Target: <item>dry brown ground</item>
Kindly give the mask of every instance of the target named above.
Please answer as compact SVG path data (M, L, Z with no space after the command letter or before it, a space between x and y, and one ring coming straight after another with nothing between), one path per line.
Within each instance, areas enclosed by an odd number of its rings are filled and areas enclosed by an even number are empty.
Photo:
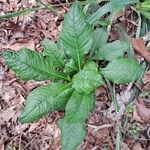
M36 87L45 84L50 81L39 82L31 81L26 83L16 78L14 73L5 66L4 61L0 56L0 150L60 150L60 131L57 124L58 119L63 116L63 112L54 112L42 118L37 122L29 124L20 124L17 119L24 106L25 99L29 92ZM57 41L63 17L69 8L65 6L55 8L57 14L51 13L47 9L43 9L25 16L12 18L5 20L0 20L0 52L4 51L8 49L17 51L24 46L33 50L42 51L41 43L44 38L49 38L55 41ZM115 150L116 128L116 117L111 106L111 98L107 87L106 85L96 90L97 101L96 102L96 107L93 113L89 117L87 123L87 135L83 144L79 146L79 150L103 150L107 148L110 150ZM122 150L150 150L150 144L149 142L150 138L149 117L147 121L146 115L149 114L149 101L150 97L146 97L144 101L136 101L136 107L131 107L131 112L123 113L120 114L120 125L122 125L121 132L123 136L122 139ZM124 16L117 16L117 19L110 31L110 40L118 39L119 37L115 29L115 24L122 22L130 35L134 36L137 25L137 17L131 9L126 11ZM16 11L22 8L29 8L37 5L36 0L0 0L0 14L11 11ZM143 77L144 84L142 84L141 89L149 92L150 82L149 83L150 76L149 72ZM131 91L125 87L120 85L117 88L123 99L127 98ZM125 118L128 114L129 120L125 129L123 126ZM55 5L59 0L48 2Z

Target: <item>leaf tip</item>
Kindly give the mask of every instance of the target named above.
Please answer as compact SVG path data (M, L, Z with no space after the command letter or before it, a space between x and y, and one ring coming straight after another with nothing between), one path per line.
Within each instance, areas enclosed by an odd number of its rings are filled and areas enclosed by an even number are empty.
M13 52L11 51L4 51L2 54L2 56L5 60L8 59L12 56Z

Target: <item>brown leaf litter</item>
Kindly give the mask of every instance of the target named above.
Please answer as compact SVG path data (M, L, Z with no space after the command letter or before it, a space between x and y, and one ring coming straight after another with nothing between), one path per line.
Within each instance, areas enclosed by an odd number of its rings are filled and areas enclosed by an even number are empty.
M60 130L57 124L58 119L62 117L64 113L58 112L51 113L46 116L42 118L38 121L30 124L20 124L18 121L18 117L22 111L25 99L30 91L38 86L49 83L50 81L39 82L31 81L26 83L21 81L17 79L13 71L9 70L5 65L1 57L0 58L0 149L13 149L36 150L60 150ZM0 20L0 51L4 51L5 49L18 50L23 47L34 49L41 51L41 41L45 38L49 38L53 40L53 41L57 41L59 32L61 28L61 25L64 15L68 9L67 7L64 6L57 8L56 7L57 15L52 13L45 9L40 10L37 12L29 14L30 15L16 17L5 20ZM77 148L80 150L101 150L107 148L111 150L115 149L116 130L115 132L116 122L108 118L107 111L111 105L111 99L110 94L106 85L96 90L96 95L97 99L96 103L96 107L93 113L91 113L88 119L87 123L87 135L84 142ZM5 1L0 1L0 14L5 14L6 12L19 10L23 8L32 8L33 6L37 6L37 1L33 0L15 0L7 1L3 0ZM130 35L135 35L135 31L137 26L137 17L134 11L130 7L125 10L125 14L116 19L118 23L119 22L123 22L127 30ZM118 101L122 101L121 105L123 110L120 114L120 123L124 122L124 114L125 106L128 102L130 94L130 89L124 87L124 89L120 86L122 92L118 93ZM125 138L122 139L121 145L123 150L131 150L139 144L139 140L129 139L132 138L125 134ZM137 116L143 121L147 122L147 118L148 118L145 114L145 109L148 111L147 103L139 101L141 102L136 104L137 110ZM48 5L49 3L53 4L57 4L61 3L61 0L41 0ZM117 38L116 32L110 34L113 40ZM130 126L137 121L131 119L128 124L130 130ZM141 133L145 129L148 133L148 129L143 125L140 129ZM144 136L144 134L140 134L144 140L149 137ZM141 141L140 143L141 147L143 146ZM143 108L144 110L144 116L143 113ZM139 135L136 136L139 138Z
M147 101L147 106L144 102L144 100L143 102L140 98L138 101L137 99L135 103L137 112L140 117L145 123L149 123L150 125L150 106L148 102Z
M147 49L143 40L144 39L134 39L133 37L132 42L132 44L135 50L140 56L144 57L147 62L150 63L150 53Z

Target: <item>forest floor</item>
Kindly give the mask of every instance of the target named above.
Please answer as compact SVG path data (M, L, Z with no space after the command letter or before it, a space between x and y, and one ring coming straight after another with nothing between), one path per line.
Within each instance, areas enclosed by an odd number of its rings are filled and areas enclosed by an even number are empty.
M15 73L5 65L3 58L0 55L0 150L60 150L60 130L57 124L58 119L62 117L64 113L62 112L57 112L51 113L34 123L22 124L18 122L18 118L24 106L25 99L30 91L35 88L50 81L37 82L33 81L24 82L16 78ZM134 103L123 112L120 112L120 116L116 116L112 105L111 97L107 85L97 89L95 94L97 98L95 110L90 115L87 121L87 135L83 143L78 148L78 150L114 150L115 148L117 130L116 125L116 117L119 117L119 123L121 127L121 132L122 136L121 141L121 150L150 150L150 102L150 98L149 94L150 90L150 71L147 71L142 78L143 83L138 87L140 90L140 94L135 99ZM42 50L41 43L44 38L49 38L55 41L57 41L64 15L68 10L70 5L61 5L54 8L55 12L52 12L48 9L41 9L23 16L19 16L7 19L0 19L0 53L8 49L15 51L17 51L24 47L41 52ZM109 30L109 40L112 41L120 38L115 29L115 25L120 24L124 24L128 33L131 37L135 36L137 25L137 15L129 6L124 13L117 16L113 24ZM8 12L17 11L23 8L31 8L39 4L35 0L0 0L0 16ZM118 85L117 90L118 97L125 100L130 94L131 87L130 84L126 86ZM45 1L43 2L47 5L59 5L59 0ZM138 60L143 58L137 55ZM124 107L125 103L120 105Z

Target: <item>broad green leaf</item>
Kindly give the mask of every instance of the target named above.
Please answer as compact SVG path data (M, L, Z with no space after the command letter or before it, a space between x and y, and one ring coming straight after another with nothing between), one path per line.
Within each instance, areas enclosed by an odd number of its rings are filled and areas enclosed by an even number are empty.
M101 72L105 78L117 84L124 83L128 83L134 81L139 78L143 71L143 68L133 59L119 57L117 58L111 62L104 68L101 71Z
M48 56L49 59L52 60L52 61L55 66L63 68L64 66L64 62L63 58L64 60L62 52L58 49L57 44L50 40L46 39L43 41L43 47L44 49L43 54L47 56Z
M90 52L90 56L93 56L94 52L100 48L107 43L108 33L107 35L107 30L103 28L97 28L94 32L94 39L93 46Z
M93 110L94 106L95 98L93 93L85 94L81 93L77 93L75 90L72 96L69 100L66 106L65 117L67 122L79 122L86 121L86 117L87 118L89 113Z
M82 93L89 93L93 91L93 89L94 91L96 87L99 86L103 84L103 81L101 76L98 72L96 64L93 62L91 62L86 66L78 73L73 77L73 87L77 92Z
M62 144L61 150L75 150L77 146L81 144L82 143L84 139L86 134L85 127L86 126L84 122L80 122L68 123L67 122L65 118L59 120L59 124L61 131L61 144L62 142L61 146Z
M3 56L5 59L6 64L15 71L16 75L21 79L25 81L32 80L38 80L55 79L62 79L67 80L67 79L64 74L57 71L55 69L52 62L49 61L44 59L44 58L41 54L34 51L32 51L28 49L23 49L18 52L15 52L7 51L3 53Z
M65 50L65 48L61 39L60 37L57 42L57 46L59 50L60 49L63 53L65 59L69 59L69 58L66 53Z
M121 41L117 40L118 41L115 41L111 43L109 43L100 48L97 52L94 58L97 60L104 60L111 61L116 58L120 56L124 56L124 53L127 52L130 47L128 43L126 42Z
M107 42L108 37L107 30L104 28L97 28L94 32L94 42L93 46L94 44L94 49L98 50L100 48L106 44Z
M73 90L68 84L66 85L59 83L53 83L51 84L42 86L30 92L26 100L25 105L24 111L21 114L19 118L19 120L23 123L31 122L39 119L44 115L48 114L50 112L57 110L64 110L65 107L72 94Z
M87 54L91 48L93 44L93 33L90 25L87 23L85 14L83 12L79 3L80 2L75 2L71 7L69 11L65 16L62 28L60 35L61 41L61 47L63 47L66 54L74 60L79 70L81 70L83 63L84 54Z
M64 73L65 72L67 74L71 75L77 71L78 71L78 68L77 68L75 63L73 59L70 59L65 65Z

